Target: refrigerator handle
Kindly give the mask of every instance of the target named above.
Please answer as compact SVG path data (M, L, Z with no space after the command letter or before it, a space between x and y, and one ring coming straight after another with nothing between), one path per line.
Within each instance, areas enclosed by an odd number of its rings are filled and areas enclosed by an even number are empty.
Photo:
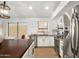
M70 29L71 27L70 31L71 30L70 34L71 32L71 49L72 53L75 53L75 40L73 39L76 39L76 22L75 18L76 20L75 14L75 10L74 13L73 12L71 22Z
M71 23L71 40L72 38L71 43L71 48L73 54L74 52L74 40L75 28L74 29L75 25L75 21L73 17L72 16ZM74 26L74 27L73 28L73 26Z
M76 15L76 20L75 18L76 22L76 42L75 51L76 55L78 51L78 29L79 31L78 26L78 17L77 13L75 13Z

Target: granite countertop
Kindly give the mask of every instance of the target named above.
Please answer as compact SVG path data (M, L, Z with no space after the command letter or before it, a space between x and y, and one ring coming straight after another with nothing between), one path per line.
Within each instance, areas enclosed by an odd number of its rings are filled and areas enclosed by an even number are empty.
M11 39L7 40L7 39L3 41L1 45L0 43L0 58L21 58L30 46L32 44L33 40L30 39L26 40L21 39L23 40L20 39L14 40L9 40Z

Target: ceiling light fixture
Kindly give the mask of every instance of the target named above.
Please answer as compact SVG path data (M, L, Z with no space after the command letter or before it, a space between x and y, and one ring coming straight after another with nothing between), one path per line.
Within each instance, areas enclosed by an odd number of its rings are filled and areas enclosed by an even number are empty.
M46 5L45 10L48 10L50 8L47 6Z
M29 6L29 9L32 10L32 6Z
M7 4L6 6L6 2L4 0L3 4L0 4L0 18L2 18L6 19L10 18L10 8Z

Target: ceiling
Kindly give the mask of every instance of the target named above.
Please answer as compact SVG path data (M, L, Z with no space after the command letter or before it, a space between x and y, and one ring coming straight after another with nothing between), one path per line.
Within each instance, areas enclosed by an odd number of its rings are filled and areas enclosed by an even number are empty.
M51 16L51 20L54 20L52 19L57 20L63 15L66 14L69 18L70 20L72 16L72 8L73 8L78 5L79 5L79 1L70 1L68 2L62 3L65 5L64 8L63 8L59 11L60 12L55 15L55 13L52 13L56 16L52 17ZM66 5L64 4L67 3ZM56 12L57 12L57 11L56 10Z
M6 1L6 4L10 6L11 9L10 14L12 18L50 18L52 14L60 3L60 1ZM45 6L47 8L47 10L45 9ZM29 10L29 6L31 6ZM47 6L47 7L46 6Z

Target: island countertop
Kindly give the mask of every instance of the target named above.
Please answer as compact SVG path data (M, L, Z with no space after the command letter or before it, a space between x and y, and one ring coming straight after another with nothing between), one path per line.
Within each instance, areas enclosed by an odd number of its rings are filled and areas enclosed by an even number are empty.
M6 39L0 44L0 58L21 58L30 46L32 44L33 40L29 39L27 40L22 40L24 39L20 40L22 39L12 40L8 39L10 40Z

